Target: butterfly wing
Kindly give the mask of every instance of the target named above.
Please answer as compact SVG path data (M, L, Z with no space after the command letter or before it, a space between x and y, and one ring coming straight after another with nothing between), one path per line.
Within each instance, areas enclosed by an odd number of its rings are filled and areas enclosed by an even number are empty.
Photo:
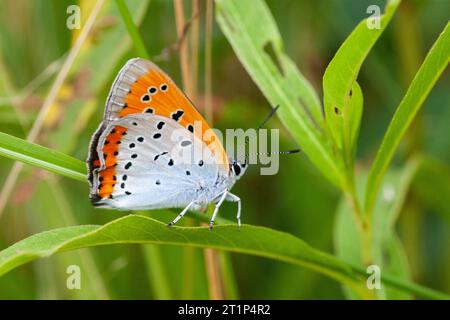
M97 206L121 209L152 209L172 207L184 207L193 200L199 200L199 191L209 184L214 183L218 176L219 167L209 148L191 132L172 119L161 116L149 114L133 114L111 122L103 131L98 140L98 145L95 151L99 159L98 167L92 171L91 201ZM205 204L209 200L204 198Z
M91 184L93 178L91 172L98 167L99 160L94 151L99 143L99 137L112 122L129 115L147 113L166 117L174 120L181 126L194 133L196 137L204 141L213 154L217 159L217 163L227 173L229 169L229 162L225 151L219 139L190 101L176 85L173 80L152 62L139 58L135 58L128 61L119 73L113 84L108 97L103 121L91 140L90 151L88 162L89 180Z

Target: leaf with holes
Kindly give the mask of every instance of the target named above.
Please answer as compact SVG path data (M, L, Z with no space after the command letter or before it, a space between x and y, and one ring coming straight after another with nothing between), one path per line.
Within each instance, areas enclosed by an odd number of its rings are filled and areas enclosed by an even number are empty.
M325 114L329 128L336 145L340 150L344 150L346 157L350 158L354 149L354 144L356 139L345 138L345 132L355 130L346 127L359 127L360 117L362 106L360 107L350 101L355 98L354 93L356 93L356 80L363 62L391 19L395 11L399 4L400 0L390 0L386 7L385 14L379 18L379 28L373 28L371 23L374 18L370 17L359 23L359 24L341 46L328 66L323 77L324 101L324 106Z
M272 106L280 105L278 115L283 123L290 131L310 159L327 178L337 186L342 185L342 161L336 157L332 151L328 132L325 127L321 104L316 93L309 82L305 79L291 60L282 50L282 40L272 16L265 3L259 0L250 1L228 0L217 0L216 4L217 20L221 28L234 50L237 56L245 68Z

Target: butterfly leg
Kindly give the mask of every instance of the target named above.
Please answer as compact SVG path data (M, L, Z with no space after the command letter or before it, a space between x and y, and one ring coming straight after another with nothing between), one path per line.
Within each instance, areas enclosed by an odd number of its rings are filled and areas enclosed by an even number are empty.
M196 201L191 201L193 202L190 202L176 218L171 222L167 225L169 227L177 223L186 213L189 209L195 202Z
M216 205L212 216L210 221L210 225L209 226L210 230L212 230L214 223L216 217L218 212L219 207L221 206L226 197L228 193L228 190L225 190L221 195L219 200Z
M237 216L236 215L238 226L238 230L240 230L241 224L241 199L237 196L233 194L228 192L228 194L226 200L233 202L237 202L238 205Z

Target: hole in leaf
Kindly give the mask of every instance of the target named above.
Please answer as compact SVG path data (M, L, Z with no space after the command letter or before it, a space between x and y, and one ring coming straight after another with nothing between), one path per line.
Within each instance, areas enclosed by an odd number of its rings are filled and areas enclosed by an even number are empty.
M334 111L336 115L341 115L342 114L341 110L337 107L336 108L335 106Z
M270 41L266 43L263 48L265 52L270 58L277 68L278 70L282 75L284 78L284 72L282 68L281 64L276 53L276 51L274 45L272 41Z

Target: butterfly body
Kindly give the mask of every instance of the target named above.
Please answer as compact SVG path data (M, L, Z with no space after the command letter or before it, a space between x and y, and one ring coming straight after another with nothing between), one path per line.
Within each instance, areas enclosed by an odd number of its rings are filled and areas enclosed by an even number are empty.
M185 208L171 224L175 223L190 209L204 208L211 203L216 203L216 209L211 220L211 228L220 205L226 200L238 202L238 223L240 223L240 199L229 192L236 181L245 171L246 165L229 159L221 143L189 100L176 86L174 82L153 63L136 57L128 61L119 73L112 86L107 102L103 121L92 138L87 162L91 201L96 207L124 210L158 209L165 208ZM204 138L207 132L210 139Z

